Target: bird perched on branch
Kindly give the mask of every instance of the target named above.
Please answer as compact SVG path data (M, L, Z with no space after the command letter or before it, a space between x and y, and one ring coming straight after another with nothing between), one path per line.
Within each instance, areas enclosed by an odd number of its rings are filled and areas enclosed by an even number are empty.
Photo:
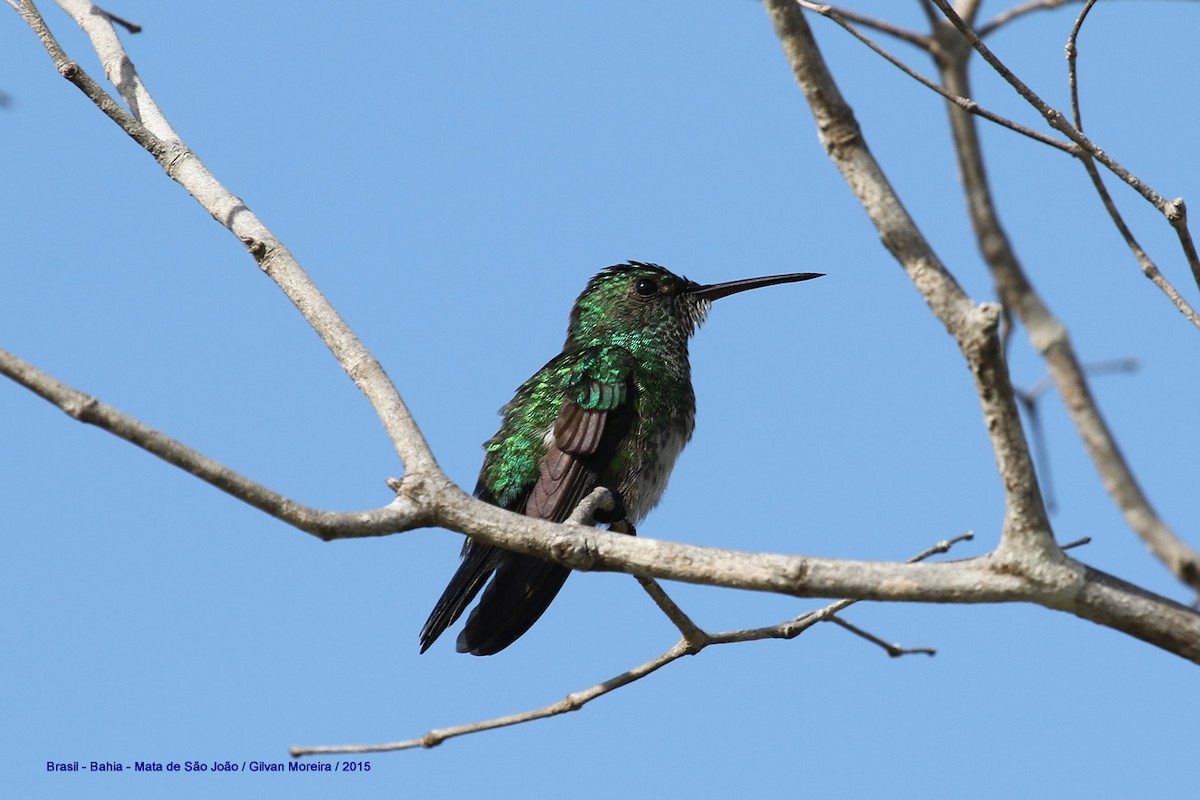
M572 307L564 349L517 389L515 397L501 410L503 421L498 433L485 444L485 457L475 492L478 499L527 516L563 523L579 503L598 486L610 490L616 509L595 516L615 530L629 533L661 499L676 459L694 431L695 404L688 354L688 340L704 320L714 300L751 289L821 277L819 273L797 273L700 285L652 263L631 262L602 270L591 279ZM535 623L559 591L570 572L569 568L529 555L515 553L468 539L458 568L419 634L423 653L488 584L457 640L457 651L489 656L509 646Z

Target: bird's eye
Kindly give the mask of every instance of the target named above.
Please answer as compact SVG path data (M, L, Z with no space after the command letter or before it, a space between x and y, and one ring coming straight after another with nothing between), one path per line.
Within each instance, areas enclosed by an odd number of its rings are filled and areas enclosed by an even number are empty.
M642 297L650 297L658 293L659 289L657 282L649 278L641 278L634 285L634 289L637 294Z

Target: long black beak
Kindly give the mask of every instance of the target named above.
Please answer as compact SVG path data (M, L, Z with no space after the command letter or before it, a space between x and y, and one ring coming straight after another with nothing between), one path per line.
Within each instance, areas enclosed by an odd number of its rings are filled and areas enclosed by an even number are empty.
M797 282L822 277L823 273L793 273L789 274L751 278L700 286L687 292L688 295L702 300L711 301L752 289L786 283Z

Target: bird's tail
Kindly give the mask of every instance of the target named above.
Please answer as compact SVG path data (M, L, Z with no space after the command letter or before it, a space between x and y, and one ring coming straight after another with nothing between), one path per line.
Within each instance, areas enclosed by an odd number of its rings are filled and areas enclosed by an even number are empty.
M570 573L568 568L531 556L500 550L494 563L495 577L484 593L479 604L471 613L456 643L457 651L479 656L492 655L504 649L520 637L540 618L559 591ZM472 585L471 590L455 607L454 615L445 624L452 622L475 595L486 576Z
M424 653L443 632L459 618L466 606L470 604L496 568L503 551L471 540L466 544L460 564L420 632L420 652Z

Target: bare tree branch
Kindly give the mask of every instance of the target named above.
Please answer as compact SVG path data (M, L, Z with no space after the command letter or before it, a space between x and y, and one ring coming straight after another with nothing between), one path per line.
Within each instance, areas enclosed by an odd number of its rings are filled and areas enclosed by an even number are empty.
M994 19L978 28L978 34L982 39L999 28L1025 15L1038 11L1055 9L1067 4L1082 2L1082 0L1031 0L1000 13Z
M683 641L689 644L695 653L709 643L709 636L694 623L691 619L666 593L657 581L652 578L643 576L635 576L641 586L677 628L683 637Z
M1200 316L1164 275L1133 238L1103 184L1093 162L1092 153L1098 153L1105 165L1140 192L1162 212L1176 233L1196 283L1200 287L1200 259L1187 224L1186 204L1181 197L1169 202L1155 193L1092 145L1089 150L1078 142L1063 142L996 114L980 106L968 95L952 91L929 80L857 30L849 21L855 21L895 34L886 23L852 14L827 4L796 0L801 6L832 20L903 72L965 111L982 117L1022 135L1080 158L1095 186L1105 207L1146 275L1190 322L1200 328ZM935 34L930 37L900 37L932 53L936 59L966 64L966 55L961 52L960 41L945 24L935 17L930 19ZM1062 120L1062 115L1048 106L992 56L988 60L1013 86L1059 130L1072 127ZM990 30L1029 11L1063 5L1067 0L1032 3L1014 10L1011 15L991 24ZM1074 40L1078 31L1078 22L1068 46L1072 83L1074 91ZM968 18L967 25L979 6L972 2L963 4L958 15ZM1082 141L1082 126L1076 121L1071 138ZM982 30L975 35L979 47L984 47L981 40L985 34ZM921 4L927 11L933 9L931 0ZM1073 107L1078 110L1077 97L1073 94ZM1079 21L1088 13L1086 8Z
M1068 122L1062 113L1048 104L1003 64L964 20L956 13L947 0L929 0L938 7L950 22L995 71L1011 85L1015 91L1041 114L1052 128L1061 132L1078 145L1086 154L1106 167L1161 212L1175 231L1193 274L1200 286L1200 260L1186 224L1186 208L1181 198L1170 202L1157 193L1092 142L1076 127Z
M925 77L857 30L849 21L857 21L854 17L829 5L813 3L806 0L797 0L801 6L832 20L887 61L921 84L968 112L978 115L994 123L1039 142L1074 155L1079 152L1076 145L1053 138L987 110L968 97L954 94ZM934 49L933 37L922 37L917 44L931 53Z
M246 246L262 270L275 281L306 319L371 404L389 436L408 473L440 474L435 459L412 417L386 373L283 245L244 203L221 185L191 150L187 148L168 125L129 60L107 16L85 0L62 0L62 6L87 29L107 70L114 71L134 113L127 113L61 49L32 1L24 0L17 9L37 35L61 74L68 79L158 161L162 169ZM147 115L147 122L140 121L137 115Z
M399 495L389 506L362 512L330 512L307 507L269 489L205 455L102 402L62 383L9 352L0 348L0 372L55 405L72 418L110 432L250 505L301 530L327 540L341 538L385 535L420 526L428 515L406 495Z
M1200 555L1185 544L1159 517L1142 490L1097 405L1086 376L1064 326L1042 300L1021 265L996 211L974 119L951 105L949 111L952 135L971 220L984 260L990 268L1001 302L1020 317L1036 350L1042 354L1067 409L1108 492L1123 513L1128 524L1180 581L1200 592ZM968 61L971 51L967 42L956 29L942 26L938 39L937 61L943 82L950 92L969 96Z
M1200 316L1164 276L1154 262L1140 245L1125 222L1106 187L1093 159L1085 153L1080 153L1080 159L1094 187L1113 223L1140 265L1144 274L1157 286L1194 325L1200 328ZM1079 99L1077 65L1078 51L1077 40L1084 21L1094 5L1096 0L1088 0L1073 26L1067 42L1068 79L1074 125L1078 130L1083 131L1082 114ZM1196 257L1190 235L1187 230L1185 207L1180 199L1177 219L1182 215L1182 228L1176 228L1187 253L1190 249L1187 259L1192 268L1194 280L1200 285L1200 261Z
M826 4L820 4L806 0L797 0L803 7L834 20L847 29L853 31L851 22L889 35L925 50L930 46L929 37L901 27L884 20L862 14L853 10Z
M681 640L676 645L658 656L632 669L588 689L570 694L558 702L533 710L479 722L431 730L418 738L382 744L328 746L294 746L288 751L292 757L336 754L380 752L412 749L417 747L432 748L451 738L551 717L578 710L588 703L613 691L643 678L683 656L689 654L690 646L686 640Z
M906 648L894 643L890 643L858 627L838 616L831 616L828 621L836 624L857 636L884 649L887 654L892 657L915 654L936 655L936 649L927 647L913 648Z

